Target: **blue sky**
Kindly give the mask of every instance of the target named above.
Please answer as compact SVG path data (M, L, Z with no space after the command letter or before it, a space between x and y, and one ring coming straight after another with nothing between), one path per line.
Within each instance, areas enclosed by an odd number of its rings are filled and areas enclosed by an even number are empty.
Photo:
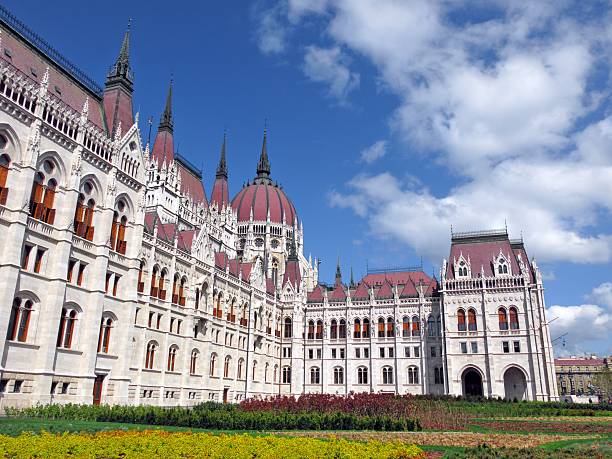
M442 257L448 256L451 224L458 231L508 226L512 237L524 236L529 256L535 256L545 275L546 297L553 338L567 332L564 347L559 339L556 353L612 353L612 133L610 69L612 43L611 8L609 2L491 2L368 0L270 0L254 2L108 1L92 9L87 2L5 1L4 5L101 84L117 53L129 16L133 18L131 56L135 77L135 105L143 121L152 115L157 126L170 77L174 78L175 146L195 164L203 164L206 189L210 190L224 128L228 130L228 158L232 196L254 174L266 118L273 178L283 184L304 222L306 252L323 258L321 280L332 280L337 255L346 274L351 264L358 276L367 268L416 265L422 257L426 272L437 271ZM148 130L143 122L142 133L146 142Z

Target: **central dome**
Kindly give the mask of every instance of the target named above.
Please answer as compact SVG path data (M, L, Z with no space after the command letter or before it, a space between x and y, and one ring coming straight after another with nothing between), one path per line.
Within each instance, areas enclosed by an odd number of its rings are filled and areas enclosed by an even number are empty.
M270 181L260 181L256 179L255 183L250 184L242 189L234 198L231 203L232 207L237 213L238 222L246 222L251 220L251 212L253 221L267 221L269 211L270 221L274 223L292 225L296 224L297 213L292 203L281 188Z
M233 199L231 205L237 216L238 222L259 221L265 222L268 218L268 213L271 223L297 225L297 213L294 206L281 188L270 179L270 164L267 153L267 136L265 130L261 154L257 167L257 175L253 182L244 187Z

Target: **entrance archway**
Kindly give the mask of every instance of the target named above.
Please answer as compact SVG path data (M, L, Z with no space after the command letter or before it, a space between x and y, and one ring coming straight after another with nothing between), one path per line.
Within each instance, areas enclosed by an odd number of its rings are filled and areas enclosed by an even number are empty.
M520 401L526 399L526 381L524 373L516 367L510 367L504 374L504 379L505 399L510 400L516 400Z
M483 389L482 378L479 372L472 368L468 368L470 369L465 370L462 376L463 395L469 397L483 396Z

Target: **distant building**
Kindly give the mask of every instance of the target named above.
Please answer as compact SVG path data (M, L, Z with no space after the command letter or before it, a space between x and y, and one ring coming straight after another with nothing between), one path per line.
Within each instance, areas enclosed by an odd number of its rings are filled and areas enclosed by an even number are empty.
M602 358L593 355L589 357L567 357L555 359L555 368L560 396L602 396L601 392L598 388L594 386L594 377L599 373L607 369L611 369L612 361L612 357Z
M130 32L124 34L120 51L101 87L0 6L0 308L0 406L22 406L39 403L191 405L207 400L233 401L276 394L382 392L405 394L446 394L537 400L558 399L541 273L534 260L529 260L522 240L511 241L506 230L452 234L449 261L444 260L439 279L418 268L371 272L359 281L344 282L339 264L333 286L318 283L318 262L304 256L304 229L296 208L282 187L273 181L265 132L255 176L230 200L226 144L224 138L210 195L206 193L201 171L174 151L174 126L171 85L152 147L143 141L132 99L134 82L129 59ZM95 49L105 44L98 36Z

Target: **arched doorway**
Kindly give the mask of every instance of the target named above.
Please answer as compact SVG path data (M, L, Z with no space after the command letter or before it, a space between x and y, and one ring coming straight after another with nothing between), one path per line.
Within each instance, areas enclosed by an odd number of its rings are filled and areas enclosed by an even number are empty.
M483 389L482 378L479 372L472 368L468 368L470 369L465 370L462 377L463 389L463 395L468 397L483 396Z
M526 399L526 380L523 372L519 369L515 367L510 367L504 374L504 379L505 399L510 400L516 400L520 401Z

